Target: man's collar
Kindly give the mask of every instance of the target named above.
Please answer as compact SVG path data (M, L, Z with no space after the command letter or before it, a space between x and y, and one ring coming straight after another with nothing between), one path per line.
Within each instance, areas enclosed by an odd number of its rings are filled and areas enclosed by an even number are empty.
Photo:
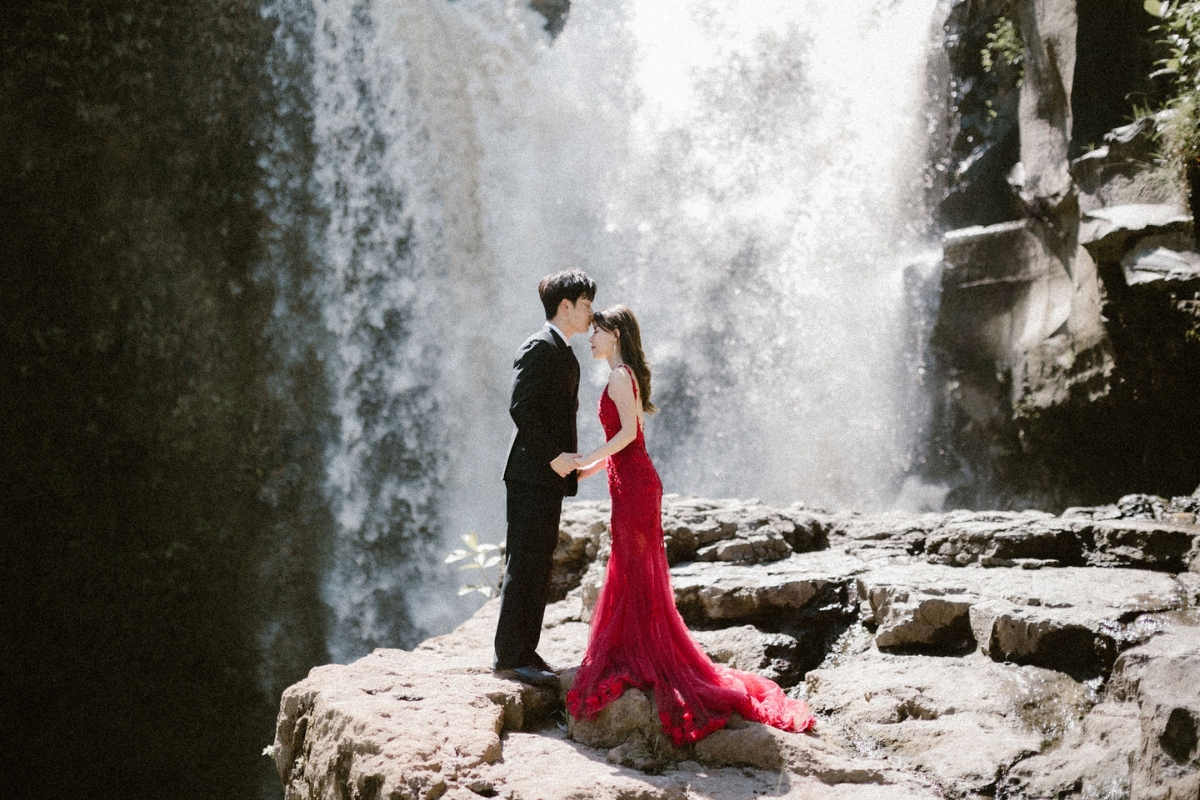
M550 328L557 334L564 344L569 345L569 337L566 336L561 329L557 327L554 323L547 321L546 325Z

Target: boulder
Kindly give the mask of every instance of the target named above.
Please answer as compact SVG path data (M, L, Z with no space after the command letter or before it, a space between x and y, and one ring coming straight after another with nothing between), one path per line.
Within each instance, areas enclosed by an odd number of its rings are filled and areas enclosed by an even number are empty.
M553 555L553 565L550 592L550 601L560 600L580 585L584 573L597 555L601 547L602 538L607 535L610 516L610 504L606 502L583 502L564 503L559 532L559 540Z
M1200 526L1147 520L1098 521L1085 531L1091 534L1093 542L1087 557L1088 563L1099 565L1143 568L1176 573L1185 572L1200 552Z
M793 552L804 552L823 548L827 542L822 517L797 508L785 509L770 508L758 501L721 500L715 501L668 495L663 499L663 524L669 561L673 564L692 560L740 563L758 563L785 558Z
M1138 243L1137 248L1126 254L1121 261L1126 283L1131 286L1160 281L1181 283L1186 282L1200 282L1200 253L1190 249L1191 241L1181 242L1175 237L1148 237Z
M827 516L830 542L844 549L851 549L858 558L869 562L886 561L899 556L916 554L924 551L928 534L944 522L946 515L930 513L921 514L894 512L866 515L845 512L840 514Z
M1066 322L1074 293L1071 277L1062 261L1040 232L1035 219L948 232L943 238L945 268L942 273L942 299L933 342L949 352L982 358L1010 366L1018 363L1021 353L1039 344Z
M333 665L315 668L305 680L289 688L282 698L274 749L275 761L288 798L389 797L439 798L452 781L502 759L502 731L523 729L547 718L557 707L555 693L500 679L476 659L450 659L427 651L417 654L394 650L379 650L350 665Z

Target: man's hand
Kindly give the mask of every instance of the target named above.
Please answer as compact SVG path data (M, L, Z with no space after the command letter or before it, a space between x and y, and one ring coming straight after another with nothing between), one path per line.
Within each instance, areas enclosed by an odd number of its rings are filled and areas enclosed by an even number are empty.
M550 463L551 468L561 477L566 477L576 469L575 465L577 457L581 454L567 453L563 452Z

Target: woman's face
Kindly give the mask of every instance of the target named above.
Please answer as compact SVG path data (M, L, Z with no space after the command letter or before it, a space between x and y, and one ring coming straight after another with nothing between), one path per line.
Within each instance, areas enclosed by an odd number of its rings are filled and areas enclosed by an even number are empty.
M607 360L615 350L617 339L615 333L604 329L598 326L593 325L592 333L589 338L593 358L599 360Z

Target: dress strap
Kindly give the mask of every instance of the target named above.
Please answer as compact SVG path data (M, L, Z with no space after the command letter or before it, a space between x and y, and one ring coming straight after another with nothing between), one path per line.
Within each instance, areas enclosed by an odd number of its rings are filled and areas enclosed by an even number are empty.
M639 387L637 379L629 365L623 363L617 368L625 368L629 375L632 381L635 399L638 399Z

